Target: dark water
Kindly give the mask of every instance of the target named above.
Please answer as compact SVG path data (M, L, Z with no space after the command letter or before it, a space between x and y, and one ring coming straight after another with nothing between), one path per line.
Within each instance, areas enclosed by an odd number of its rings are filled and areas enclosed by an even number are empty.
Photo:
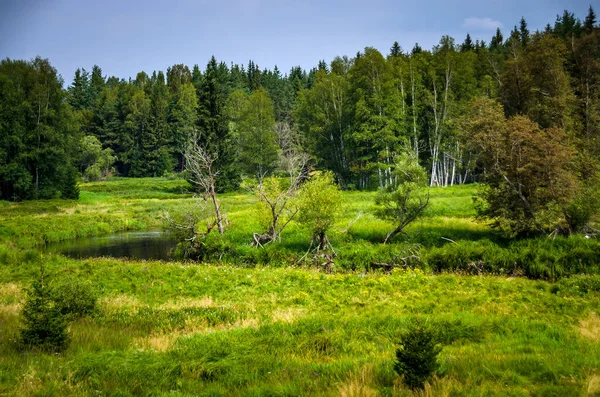
M127 232L109 236L84 238L48 244L44 252L57 253L76 259L96 257L107 257L156 260L167 260L171 259L171 250L176 246L177 241L171 238L163 232L158 231L154 232Z

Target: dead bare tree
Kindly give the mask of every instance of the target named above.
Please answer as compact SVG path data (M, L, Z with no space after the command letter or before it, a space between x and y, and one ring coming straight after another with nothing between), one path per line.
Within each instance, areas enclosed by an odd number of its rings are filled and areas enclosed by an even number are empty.
M221 210L220 205L215 190L215 185L219 174L214 165L217 158L217 153L210 154L199 142L199 137L197 133L194 133L188 142L184 154L186 163L186 167L190 174L190 182L194 184L203 196L204 200L212 202L214 209L214 214L216 219L215 223L218 228L219 233L224 234L224 229L225 217Z
M289 124L286 122L276 124L276 130L280 149L279 156L279 168L282 170L287 172L290 178L290 184L300 183L306 178L296 181L296 179L306 171L306 167L310 160L310 155L301 149L300 139L296 130L290 128Z
M290 177L289 185L279 178L273 177L264 179L261 183L256 186L250 188L258 197L260 203L264 206L268 225L266 233L254 233L252 246L262 246L280 238L282 232L285 228L298 213L298 209L290 205L300 186L305 179L308 171L309 156L305 153L290 149L283 155L287 160L290 167L287 170Z
M188 242L193 245L197 243L209 234L217 225L216 220L209 220L204 231L200 225L201 220L206 220L208 212L207 208L206 201L196 201L196 203L189 206L181 214L175 215L169 212L164 213L162 217L167 230L174 234L179 240Z

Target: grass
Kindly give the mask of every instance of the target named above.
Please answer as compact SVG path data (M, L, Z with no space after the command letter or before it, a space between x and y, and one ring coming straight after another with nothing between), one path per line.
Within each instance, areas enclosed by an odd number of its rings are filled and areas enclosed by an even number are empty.
M71 260L51 258L48 269L58 278L68 275L94 286L100 293L100 315L83 319L71 325L72 345L64 354L54 355L20 350L15 342L19 316L17 307L22 304L28 274L36 270L25 267L0 283L3 332L0 336L0 391L6 395L67 394L92 395L96 389L112 395L165 395L174 391L176 395L336 395L362 389L385 395L403 395L409 393L397 381L392 367L395 344L412 319L420 318L434 326L444 346L441 356L442 369L431 388L459 395L580 395L600 367L600 346L597 339L597 291L583 293L561 283L557 292L550 283L528 279L425 274L420 271L396 271L392 274L326 274L312 269L259 267L252 270L236 267L153 262L140 263L109 259Z
M135 261L105 258L74 260L55 255L40 255L36 248L45 242L122 230L158 228L162 211L179 211L191 200L184 181L160 179L116 180L82 185L82 199L77 202L53 201L0 203L0 395L13 396L112 395L117 396L276 395L409 396L413 395L592 396L600 391L600 345L598 341L600 276L583 274L561 278L555 283L512 276L497 270L513 263L499 260L507 254L512 262L527 259L532 263L559 263L567 269L576 261L584 273L598 265L594 256L595 240L573 239L504 241L485 225L472 220L472 186L433 190L431 212L411 228L412 240L383 246L378 243L391 226L371 216L372 193L345 193L344 213L331 236L338 253L337 271L329 275L312 266L290 266L290 262L308 248L309 233L292 224L280 242L262 249L248 247L252 235L260 225L253 216L254 200L250 194L234 193L221 197L232 225L220 247L221 260L214 263ZM21 348L17 341L22 306L41 259L54 279L73 278L98 291L99 313L74 321L69 328L72 344L63 354L50 354ZM443 347L438 375L420 394L406 389L393 371L395 349L402 332L417 318L433 326ZM393 257L411 244L420 244L420 262L416 269L396 269L390 274L367 272L370 262ZM490 271L472 271L470 265L484 263ZM344 233L360 211L364 214Z

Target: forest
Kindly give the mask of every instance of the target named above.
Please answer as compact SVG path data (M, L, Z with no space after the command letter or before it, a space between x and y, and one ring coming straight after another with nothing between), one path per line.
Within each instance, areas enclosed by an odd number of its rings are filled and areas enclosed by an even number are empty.
M5 59L0 67L2 102L0 156L1 198L11 200L74 196L70 188L78 173L91 181L112 174L128 177L160 176L185 169L182 152L186 142L195 130L209 151L217 153L220 172L219 191L228 191L238 188L242 175L268 174L281 169L277 154L293 145L310 154L316 168L331 170L343 189L377 189L392 183L393 159L401 151L411 150L428 172L431 186L444 186L479 181L486 170L467 124L479 110L473 101L485 97L494 101L508 120L521 116L541 131L557 128L566 149L572 150L572 173L585 185L595 171L598 155L599 102L598 24L592 7L583 22L567 11L543 31L530 32L523 18L505 38L499 28L489 42L472 40L469 34L460 45L447 35L430 51L416 45L408 53L395 42L385 56L373 48L365 48L352 57L337 57L329 63L322 61L308 72L297 66L284 75L278 68L261 70L252 60L245 66L218 62L213 56L204 69L177 64L164 71L140 72L130 80L103 76L100 66L78 69L66 92L56 71L46 59L24 61Z
M434 48L405 50L393 41L386 55L371 46L310 68L262 69L253 60L242 66L211 57L206 66L175 64L163 71L141 71L132 79L104 75L100 65L84 65L66 82L47 59L0 61L0 395L231 396L245 395L438 396L599 396L600 392L600 28L592 6L583 20L566 10L542 31L530 31L523 17L508 33L499 30L487 41L443 36ZM60 244L132 243L130 234L147 233L174 240L168 259L130 255L71 256Z

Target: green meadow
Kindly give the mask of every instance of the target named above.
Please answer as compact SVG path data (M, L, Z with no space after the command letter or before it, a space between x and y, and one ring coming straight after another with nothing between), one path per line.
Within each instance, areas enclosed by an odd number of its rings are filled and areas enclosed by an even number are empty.
M501 237L484 222L476 220L473 200L477 185L432 189L428 213L409 227L408 235L385 245L380 243L393 226L373 216L374 192L345 192L343 210L329 237L336 253L332 272L325 271L316 260L299 260L310 247L310 232L292 222L279 240L262 248L250 247L253 232L262 232L254 195L243 191L220 196L229 224L226 234L209 236L211 250L205 262L177 261L164 262L106 258L71 259L41 251L46 243L134 230L156 230L162 228L164 214L183 212L197 201L185 180L160 178L134 179L115 178L102 182L80 184L81 198L77 201L54 200L14 203L0 202L0 396L239 396L330 396L600 396L600 248L598 240L581 236L511 240ZM38 274L41 262L45 265L50 280L72 280L90 287L98 296L97 311L69 324L70 345L63 353L50 353L22 347L18 341L27 289ZM417 320L434 328L443 348L438 358L441 368L421 392L406 388L393 369L395 351L402 334ZM391 273L376 269L379 262L395 265Z

